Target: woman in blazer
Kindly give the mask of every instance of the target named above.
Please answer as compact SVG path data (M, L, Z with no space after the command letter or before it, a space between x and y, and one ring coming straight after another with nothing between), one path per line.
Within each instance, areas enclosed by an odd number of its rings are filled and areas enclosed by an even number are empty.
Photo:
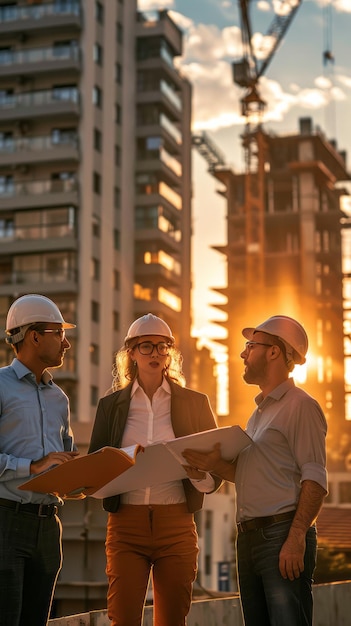
M193 513L202 507L204 494L218 489L221 482L218 478L191 468L186 468L188 479L167 482L104 499L103 506L108 513L106 544L107 573L109 584L107 601L108 613L112 626L141 626L150 572L152 572L155 626L184 626L191 602L192 586L196 576L198 551L197 536ZM159 317L149 314L136 320L130 327L123 347L117 352L113 388L117 390L100 400L88 452L93 452L104 446L125 447L136 444L144 446L217 427L216 421L206 395L184 387L185 382L181 367L182 359L169 326Z

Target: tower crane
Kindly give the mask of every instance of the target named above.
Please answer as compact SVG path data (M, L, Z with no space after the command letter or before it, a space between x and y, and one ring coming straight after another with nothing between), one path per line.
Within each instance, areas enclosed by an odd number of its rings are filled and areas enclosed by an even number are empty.
M303 0L274 0L275 15L264 38L264 46L261 50L256 52L253 47L251 22L250 15L250 5L253 0L238 0L241 26L241 31L243 51L243 56L241 60L233 63L232 66L234 82L241 87L246 88L246 93L241 100L242 108L242 114L248 119L251 113L256 114L262 112L265 106L265 102L260 98L258 90L258 85L260 77L264 74L300 5ZM263 57L259 60L258 54Z
M267 149L267 136L262 132L260 121L266 104L259 94L259 80L266 70L291 22L303 0L273 0L275 11L274 18L263 40L264 45L261 51L254 50L250 14L250 6L253 0L238 0L240 14L243 55L241 60L232 64L234 82L241 87L245 88L246 92L241 100L242 114L246 119L246 128L242 136L245 164L244 202L243 211L246 217L245 222L245 232L246 248L245 263L246 285L255 285L257 293L264 291L265 281L265 245L264 218L265 204Z

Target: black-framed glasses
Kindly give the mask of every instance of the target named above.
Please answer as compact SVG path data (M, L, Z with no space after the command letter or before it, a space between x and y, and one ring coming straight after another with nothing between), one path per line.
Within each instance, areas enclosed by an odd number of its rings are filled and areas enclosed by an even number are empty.
M164 356L168 355L169 347L170 347L168 343L164 342L153 343L148 341L144 341L146 342L141 342L135 345L134 348L138 348L140 354L145 355L151 355L155 349L155 347L159 355Z
M65 333L65 329L44 329L42 330L37 330L37 331L39 334L50 333L55 335L59 337L61 342L62 343L65 339L66 335Z
M253 341L247 341L245 344L245 349L250 351L255 345L259 345L269 347L271 347L275 344L261 342Z

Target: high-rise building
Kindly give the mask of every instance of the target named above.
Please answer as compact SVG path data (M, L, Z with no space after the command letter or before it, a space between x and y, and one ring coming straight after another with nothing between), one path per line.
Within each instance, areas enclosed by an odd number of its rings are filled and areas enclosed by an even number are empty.
M351 423L345 420L344 333L344 306L342 252L342 213L340 200L343 190L342 182L350 179L346 166L346 154L338 150L335 142L330 142L319 129L314 129L310 118L300 119L300 133L286 136L277 136L258 129L252 134L244 136L244 145L246 152L246 172L237 174L225 167L215 169L214 174L225 186L228 210L227 246L215 248L227 256L228 287L217 290L227 296L227 304L220 306L229 314L227 320L229 359L229 415L244 426L254 407L253 398L255 391L241 381L243 366L240 354L245 346L241 331L244 326L254 326L272 315L283 314L295 317L305 326L310 341L307 372L297 367L294 372L305 388L319 400L328 420L330 437L334 438L347 430Z
M55 301L67 319L78 324L69 336L72 347L56 377L71 399L72 420L91 424L98 400L110 387L113 355L122 343L129 324L138 316L148 312L159 315L169 323L184 354L184 367L190 367L189 343L190 327L191 142L190 137L191 87L174 67L174 57L181 53L182 39L180 31L164 11L151 18L136 13L136 1L61 0L37 1L0 2L0 326L4 329L6 312L13 299L25 293L44 293ZM0 364L6 364L12 355L3 342L0 349Z

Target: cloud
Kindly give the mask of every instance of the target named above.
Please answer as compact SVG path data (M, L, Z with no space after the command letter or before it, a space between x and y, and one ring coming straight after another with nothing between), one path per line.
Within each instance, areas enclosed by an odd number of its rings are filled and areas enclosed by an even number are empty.
M177 59L177 66L182 74L190 81L193 87L193 131L210 130L214 131L236 125L242 126L244 122L241 112L241 99L246 91L234 84L232 74L232 61L240 59L242 55L242 44L240 28L236 25L221 29L217 25L200 23L196 24L193 20L171 10L170 16L184 32L183 55ZM325 106L331 101L343 102L346 98L343 89L351 89L351 78L345 74L340 74L331 79L324 76L318 76L312 86L301 87L298 83L291 83L285 91L279 82L261 76L258 93L267 104L263 121L283 121L285 115L294 107L317 110ZM257 34L255 43L265 46L268 42ZM259 9L264 10L270 6L265 0L261 0ZM344 5L351 4L351 0L335 0Z
M334 0L333 4L333 8L337 11L343 13L351 13L351 0Z
M351 78L350 76L342 75L338 74L340 75L336 75L336 79L344 86L348 88L351 88Z
M170 8L174 5L174 0L138 0L137 4L138 6L138 10L142 12L144 11L159 10Z

